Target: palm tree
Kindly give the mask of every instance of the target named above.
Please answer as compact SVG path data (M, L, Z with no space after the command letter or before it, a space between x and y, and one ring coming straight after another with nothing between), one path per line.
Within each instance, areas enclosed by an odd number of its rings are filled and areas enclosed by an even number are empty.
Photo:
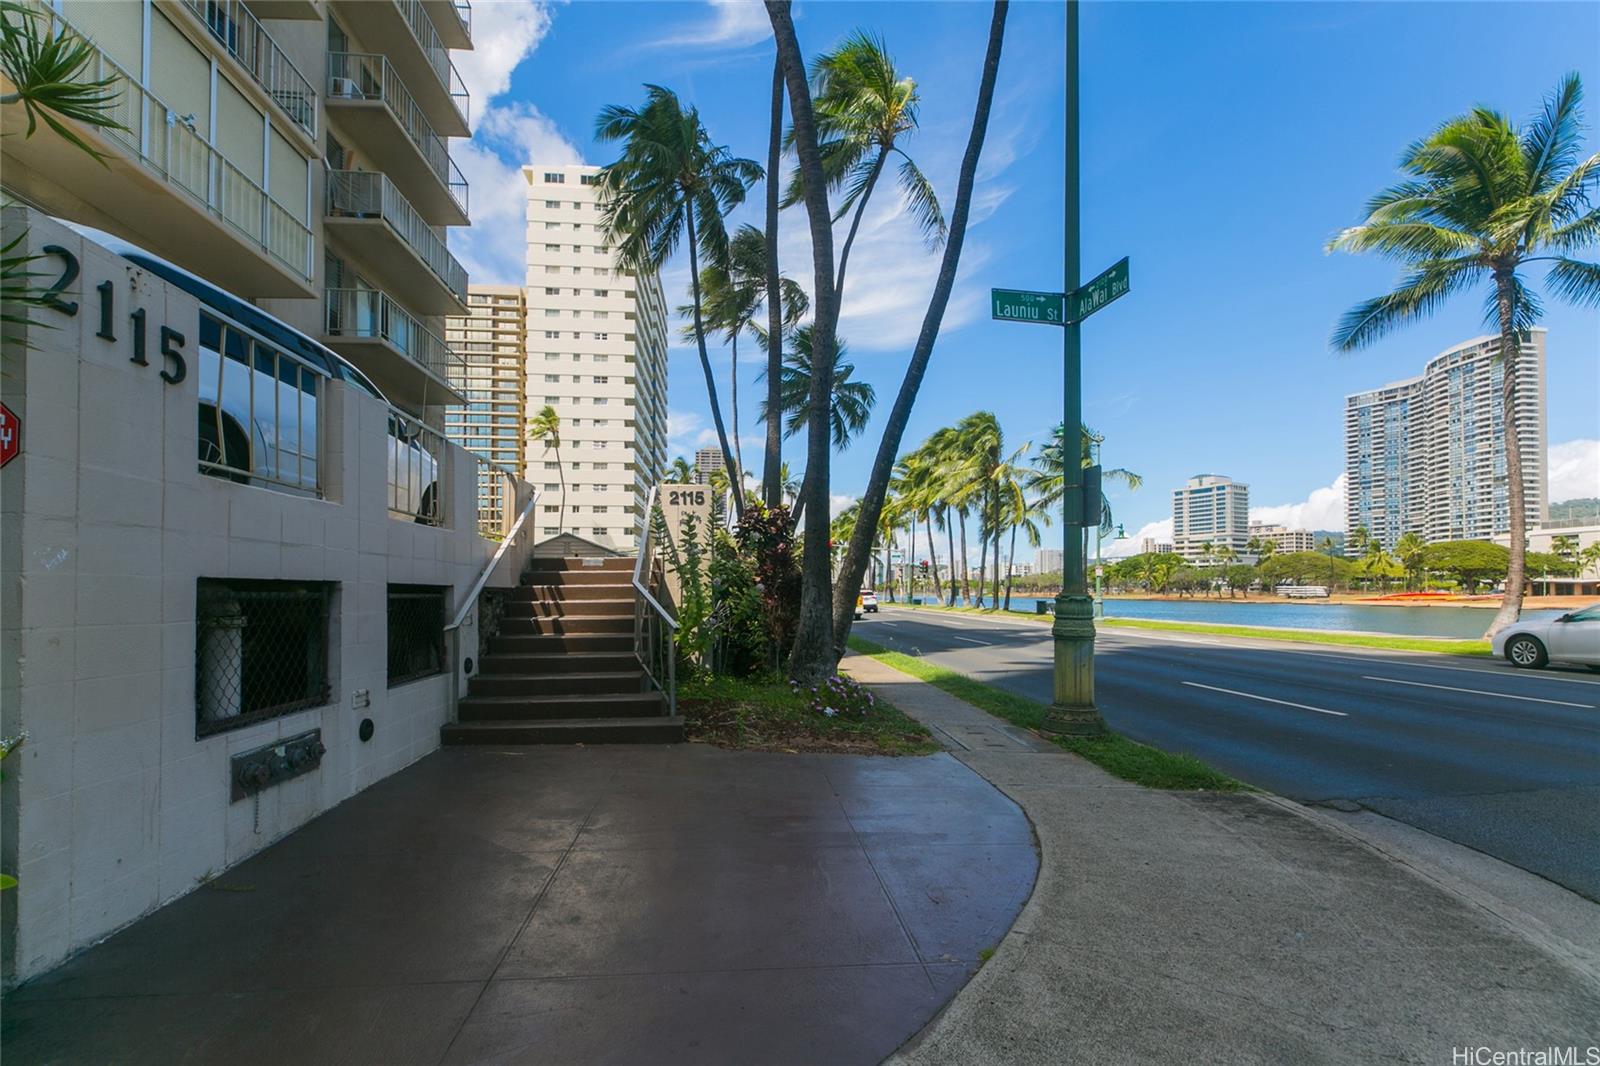
M743 472L738 413L738 339L746 329L753 329L760 339L768 332L755 324L755 317L765 304L766 237L755 226L745 225L740 227L729 241L726 263L711 263L701 271L700 279L705 327L722 335L731 347L730 384L730 418L733 428L734 457L738 471ZM779 287L782 305L780 330L792 330L809 309L809 298L798 284L787 278L780 278ZM681 333L685 340L695 340L695 329L692 323L683 327ZM677 307L680 316L692 319L694 309L690 304Z
M792 473L787 461L780 463L778 478L780 493L780 502L791 502L798 498L802 481Z
M1010 538L1003 609L1009 611L1015 563L1015 547L1017 530L1022 530L1029 545L1036 548L1042 543L1041 524L1049 524L1049 511L1038 498L1029 496L1026 488L1027 480L1034 472L1014 462L1005 465L996 475L1001 499L1001 515L1004 526L1009 529ZM1019 461L1028 446L1024 445L1015 456Z
M836 666L853 618L853 606L871 551L871 528L886 499L891 473L955 283L980 159L994 97L1008 8L1006 0L997 0L993 11L970 133L958 171L956 194L938 274L919 334L877 450L862 501L863 522L854 532L831 594L831 613L825 603L825 561L811 546L803 567L802 609L789 671L796 680L808 681L827 676ZM829 482L829 427L823 405L831 394L829 375L839 311L838 290L834 282L833 237L818 127L788 0L768 0L767 8L784 73L812 243L814 274L813 346L819 355L813 380L812 421L808 437L808 473L818 508L826 505Z
M1486 279L1491 285L1487 316L1497 326L1502 377L1502 410L1509 520L1509 563L1502 604L1487 632L1491 636L1518 619L1525 590L1526 528L1525 488L1515 399L1522 342L1543 311L1539 299L1524 280L1523 267L1532 262L1549 262L1546 284L1555 295L1581 306L1600 306L1600 265L1568 256L1600 243L1600 211L1590 207L1588 194L1600 178L1600 152L1580 161L1582 88L1576 73L1568 75L1545 101L1543 109L1519 131L1502 115L1482 106L1451 120L1405 150L1400 165L1410 178L1369 200L1366 220L1330 240L1328 250L1376 253L1404 264L1411 270L1391 293L1361 303L1346 313L1333 334L1333 346L1345 352L1366 346L1402 324L1427 316L1448 297Z
M1578 554L1579 576L1592 571L1600 575L1600 540L1581 550Z
M725 265L730 257L724 217L742 202L749 187L763 176L762 168L752 160L734 157L726 147L712 144L695 108L684 109L676 94L661 86L646 85L647 99L642 109L608 104L596 119L596 139L602 142L621 141L622 157L603 168L598 175L604 231L624 264L634 271L659 270L683 239L689 249L694 332L715 427L727 469L737 469L721 414L713 372L706 349L699 258L703 253L711 265ZM742 494L734 492L736 514L743 516Z
M780 208L779 176L782 147L784 69L780 58L775 57L771 95L771 107L765 193L765 278L769 336L772 342L767 353L767 402L769 407L777 407L780 402L778 391L785 330L782 314L781 280L778 257L778 232ZM763 473L763 496L768 509L780 506L784 497L779 472L782 459L782 436L775 420L766 426Z
M1052 430L1050 440L1040 448L1028 484L1029 490L1037 494L1043 507L1055 508L1060 504L1064 491L1065 479L1064 475L1065 433L1064 423L1058 423ZM1104 437L1086 426L1080 426L1080 461L1084 469L1097 462ZM1142 486L1142 476L1123 468L1102 469L1102 481L1120 481L1132 491ZM1109 534L1115 524L1108 500L1102 495L1102 510L1099 522L1102 532Z
M850 380L855 368L852 364L843 361L848 354L848 347L841 337L834 346L830 416L832 442L835 449L842 451L853 437L865 428L875 401L875 390L870 383ZM792 335L793 349L784 355L779 390L785 437L793 436L805 428L809 420L813 361L812 330L809 325L798 328ZM764 400L758 411L758 419L765 422L770 415Z
M695 473L694 468L685 457L679 456L674 459L665 472L667 483L686 484L693 482Z
M560 456L560 440L561 425L560 416L552 406L547 404L535 415L529 418L527 426L527 439L540 442L545 448L554 450L561 487L561 497L557 512L557 522L558 536L562 531L562 521L564 514L565 492L565 472ZM679 462L684 462L680 457Z
M1408 531L1399 538L1395 546L1394 554L1406 572L1409 586L1413 575L1421 569L1422 558L1426 543L1418 534Z
M899 155L898 173L905 200L932 247L936 247L946 236L946 222L932 186L909 155L896 142L917 128L919 99L915 80L900 76L882 38L858 29L834 50L817 58L812 67L813 102L823 173L830 192L848 186L833 217L835 223L855 209L839 258L835 292L842 295L849 256L871 195L890 157ZM804 179L798 167L793 173L783 206L800 202L804 197Z

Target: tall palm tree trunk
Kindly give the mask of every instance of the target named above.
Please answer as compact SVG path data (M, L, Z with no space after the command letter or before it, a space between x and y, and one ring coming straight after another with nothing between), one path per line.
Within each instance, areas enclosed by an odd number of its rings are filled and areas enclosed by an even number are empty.
M1011 604L1011 593L1015 566L1014 561L1014 555L1017 526L1012 524L1010 532L1010 557L1006 569L1005 592L1004 609L1009 611Z
M836 644L836 620L829 547L830 402L838 310L835 284L832 220L805 63L797 42L789 0L766 0L788 96L795 148L802 179L813 254L812 374L807 449L806 531L802 561L802 597L789 669L791 678L802 683L816 683L834 674L841 653ZM870 546L882 510L880 505L860 513L851 548L859 539ZM863 567L857 568L845 614L847 632ZM777 408L771 408L771 417L777 419Z
M561 460L559 445L554 448L557 460L559 480L561 487L561 498L558 507L558 537L564 530L564 513L566 489L564 465Z
M969 216L976 169L985 139L998 71L1008 8L1007 0L996 0L973 121L959 173L956 199L940 270L909 365L884 429L867 487L860 504L860 513L869 531L882 509L893 469L915 401L929 362L955 280ZM841 654L853 619L853 605L865 567L870 540L859 528L847 551L834 594L833 615L834 663ZM808 193L812 178L807 176Z
M967 544L966 507L958 508L960 527L960 538L962 569L961 577L962 601L963 606L972 606L972 600L969 559Z
M990 536L985 530L980 516L979 540L980 546L980 556L977 569L976 594L971 605L975 608L982 608L985 598L985 582L987 570L987 555Z
M1495 271L1502 371L1502 405L1509 513L1509 561L1502 603L1484 637L1490 638L1519 618L1525 592L1526 572L1526 519L1524 475L1519 445L1516 400L1516 373L1520 360L1520 340L1513 327L1514 317L1515 279L1509 268Z
M934 514L931 509L924 516L925 533L930 555L929 563L932 582L931 588L934 594L934 604L940 602L943 598L936 553L934 538Z
M887 158L887 153L881 149L858 202L851 225L841 251L836 283L836 292L841 300L849 255L858 231L867 203L883 169Z
M779 199L778 178L781 159L781 134L783 110L783 71L781 61L775 57L773 76L766 193L766 273L768 325L767 411L778 412L781 408L780 382L782 367L783 337L778 251ZM767 419L764 457L763 494L768 508L778 507L783 501L780 472L782 445L781 419L773 415Z
M706 346L702 312L694 206L692 202L686 205L687 242L691 260L691 286L696 340L708 394L709 404L725 465L731 473L737 468L731 451L719 404L716 385ZM736 518L743 519L743 504L740 486L730 478Z
M737 401L738 391L738 369L737 348L738 334L736 331L731 339L730 410L730 418L733 430L732 441L735 467L733 477L729 479L739 486L738 492L742 497L743 487L743 468L739 429L739 422Z
M947 504L944 510L944 520L950 564L950 585L947 606L955 606L957 594L957 583L955 569L955 552L953 518L950 508Z

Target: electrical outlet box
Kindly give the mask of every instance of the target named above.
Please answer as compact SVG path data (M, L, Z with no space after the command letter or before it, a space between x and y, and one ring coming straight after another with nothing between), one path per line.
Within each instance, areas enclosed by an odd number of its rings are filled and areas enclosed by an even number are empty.
M254 795L274 785L318 769L326 749L320 738L320 729L315 729L235 756L230 761L231 802L236 802Z
M370 706L370 690L366 689L357 689L352 692L352 709L362 709Z

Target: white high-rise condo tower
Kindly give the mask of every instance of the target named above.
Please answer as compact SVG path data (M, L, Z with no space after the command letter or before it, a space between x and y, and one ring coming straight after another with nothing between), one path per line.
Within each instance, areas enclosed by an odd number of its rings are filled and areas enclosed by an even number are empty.
M531 441L525 458L529 481L538 484L559 482L558 467L564 465L568 499L560 526L587 539L625 552L633 548L646 496L666 463L667 403L667 309L657 273L635 276L618 262L602 231L597 166L533 164L522 168L527 188L527 410L553 406L561 418L561 456ZM557 504L553 499L538 514L538 537L557 534Z

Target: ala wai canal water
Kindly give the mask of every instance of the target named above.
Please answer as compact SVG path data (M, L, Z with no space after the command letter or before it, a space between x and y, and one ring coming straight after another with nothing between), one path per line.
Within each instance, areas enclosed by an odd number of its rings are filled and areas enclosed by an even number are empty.
M1494 615L1491 609L1463 607L1399 607L1204 599L1178 601L1113 599L1105 599L1105 616L1205 623L1326 630L1360 631L1405 636L1422 636L1472 639L1481 637ZM1037 598L1012 596L1012 610L1034 611ZM1524 611L1523 618L1552 617L1563 612L1556 610Z

